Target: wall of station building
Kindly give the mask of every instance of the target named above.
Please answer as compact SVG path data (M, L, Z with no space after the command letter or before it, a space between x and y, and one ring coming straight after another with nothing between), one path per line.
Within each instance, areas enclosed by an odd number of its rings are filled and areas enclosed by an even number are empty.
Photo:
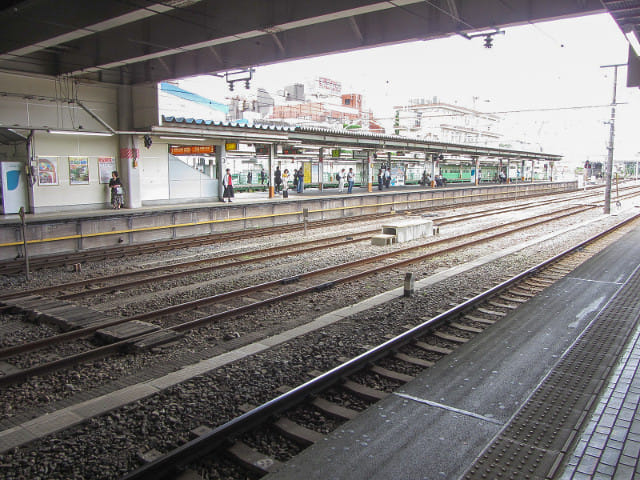
M0 146L0 161L17 161L23 164L28 203L27 210L42 211L58 210L60 206L83 208L90 206L102 206L110 200L106 183L99 175L99 162L109 158L117 169L118 136L103 137L79 135L64 135L49 132L77 129L92 131L106 131L104 127L81 107L80 103L109 125L117 125L117 88L82 84L71 81L46 78L28 77L0 73L0 123L2 127L11 128L27 137L31 134L31 154L29 158L26 141ZM69 98L77 100L70 103Z
M217 197L217 191L211 179L194 170L171 168L168 143L155 136L149 149L144 147L143 134L131 136L138 155L134 166L132 158L121 158L121 138L117 135L105 136L65 134L55 133L61 131L83 130L88 133L123 129L122 112L118 112L120 87L49 78L29 77L0 73L0 127L12 129L22 136L31 138L29 152L26 139L7 145L0 144L0 162L19 162L21 166L20 188L25 188L23 205L27 211L36 212L105 208L109 206L110 196L108 185L111 170L119 170L126 186L127 174L136 169L139 175L131 175L129 186L136 190L137 200L150 203L179 198L198 198L204 195ZM132 87L130 115L132 119L124 129L143 128L157 124L157 86ZM18 213L3 208L0 213Z

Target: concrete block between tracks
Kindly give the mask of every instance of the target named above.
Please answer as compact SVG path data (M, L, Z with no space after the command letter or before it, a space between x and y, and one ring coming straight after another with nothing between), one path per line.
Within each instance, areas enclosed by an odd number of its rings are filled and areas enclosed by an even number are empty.
M38 438L38 436L28 431L21 425L10 429L0 432L0 452L3 452L15 447L16 445L20 445L34 440Z
M70 411L86 419L113 409L118 408L125 404L133 402L157 393L160 389L147 383L140 383L120 390L111 394L104 395L95 399L86 401L74 406L68 407Z
M371 245L380 246L390 245L396 242L396 235L388 234L378 234L371 237Z
M44 436L55 432L59 430L65 429L72 425L78 424L85 419L81 416L68 410L62 410L47 414L32 420L27 422L22 425L27 431L37 436Z

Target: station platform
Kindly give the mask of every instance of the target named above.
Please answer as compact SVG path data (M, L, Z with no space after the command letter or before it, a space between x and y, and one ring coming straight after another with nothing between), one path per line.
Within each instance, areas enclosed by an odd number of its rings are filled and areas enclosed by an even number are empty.
M638 461L640 450L640 327L640 228L634 229L517 310L402 387L288 462L280 471L262 478L266 480L335 480L442 479L550 478L567 480L640 478Z
M381 190L356 187L351 195L331 187L322 191L310 187L300 194L291 191L287 199L278 194L270 199L267 191L239 192L231 203L214 200L176 202L148 205L133 209L59 210L54 212L42 212L25 215L26 227L22 226L20 217L16 214L0 216L0 262L24 257L24 237L28 242L28 254L31 258L111 247L118 248L131 245L252 229L273 227L308 222L345 219L361 215L378 215L410 210L449 207L484 201L522 200L528 197L576 191L577 181L560 182L539 182L514 184L450 185L446 187L396 186Z
M440 191L444 189L477 188L486 188L496 184L486 183L479 186L468 183L450 183L443 187L424 187L420 185L410 185L394 186L380 190L374 184L372 192L368 192L367 187L354 187L352 194L348 194L346 187L342 193L335 187L329 187L322 190L315 188L307 188L301 193L297 193L294 187L289 189L289 198L283 198L282 191L269 198L268 188L255 185L253 191L249 192L244 191L235 193L232 203L237 205L308 200L319 198L339 198L347 196L364 196L376 194L393 194L417 191ZM133 209L123 208L118 210L114 210L108 206L101 208L80 208L76 207L67 209L63 208L57 211L44 211L26 214L27 218L32 221L47 220L52 221L77 218L79 216L83 217L140 214L147 214L156 212L175 211L197 208L209 208L231 206L217 199L183 199L163 201L146 202L140 207ZM18 214L0 215L0 225L19 222L20 218ZM528 181L526 185L532 185Z

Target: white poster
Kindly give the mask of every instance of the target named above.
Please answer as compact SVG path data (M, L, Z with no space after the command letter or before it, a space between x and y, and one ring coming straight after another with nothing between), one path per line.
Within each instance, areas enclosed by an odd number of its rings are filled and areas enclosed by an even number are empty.
M99 182L102 184L108 184L111 177L112 171L116 170L115 165L115 159L112 157L98 157L99 175Z

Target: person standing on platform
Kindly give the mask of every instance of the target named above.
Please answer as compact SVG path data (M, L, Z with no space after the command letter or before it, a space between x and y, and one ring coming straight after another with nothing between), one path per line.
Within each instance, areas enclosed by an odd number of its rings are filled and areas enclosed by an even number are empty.
M337 173L336 174L336 179L338 188L338 192L341 193L343 192L342 176L340 172L339 172Z
M379 169L378 176L378 190L382 191L383 189L383 180L384 176L383 171L382 169Z
M283 198L288 198L289 182L290 177L288 169L285 169L282 175L283 191Z
M252 171L249 171L247 175L247 184L251 185L252 183Z
M339 175L340 175L340 179L338 181L338 188L340 193L344 192L344 186L347 180L346 176L347 176L345 168L342 168Z
M297 193L303 193L304 187L304 170L302 166L301 166L297 172Z
M275 190L277 194L280 190L280 186L282 182L281 172L279 166L277 166L275 172L274 171L274 176Z
M355 179L355 175L352 168L349 168L349 172L347 173L348 193L349 195L350 193L351 195L354 184Z
M266 176L265 171L263 166L259 175L260 179L261 186L262 184L263 186L265 179Z
M384 183L386 188L389 188L390 186L391 178L390 171L390 167L388 167L385 169L384 176Z
M223 202L225 201L224 198L228 198L229 204L233 201L230 199L234 197L234 192L232 178L229 167L227 168L224 176L223 177L223 185L224 189L223 198Z
M123 204L123 189L122 184L117 171L112 171L112 177L109 181L109 186L111 194L111 203L113 209L120 209Z

